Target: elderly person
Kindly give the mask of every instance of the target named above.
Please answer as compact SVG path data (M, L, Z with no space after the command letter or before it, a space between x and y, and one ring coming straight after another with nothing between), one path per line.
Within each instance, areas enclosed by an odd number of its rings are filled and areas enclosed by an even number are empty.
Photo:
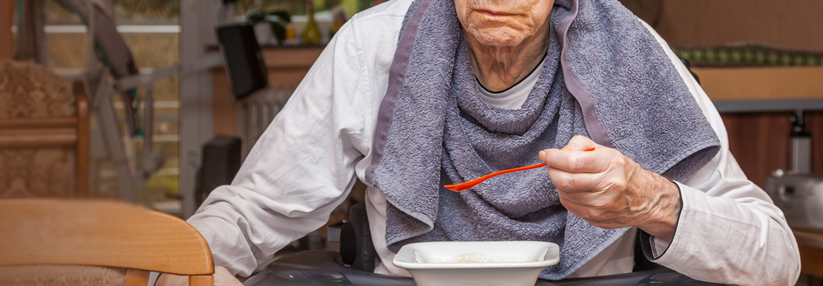
M560 263L545 269L540 277L546 280L632 272L635 240L639 239L644 255L650 260L699 280L724 283L793 285L799 274L799 258L794 238L781 213L762 190L747 180L730 153L722 120L705 94L662 40L652 29L614 0L394 0L357 14L336 34L289 101L254 147L231 186L218 187L189 221L202 233L211 247L220 279L234 279L228 274L246 276L290 242L324 225L331 211L345 199L357 178L367 184L366 205L373 240L379 259L376 273L409 275L391 263L395 251L408 242L446 240L539 240L557 243L561 250ZM495 177L467 192L451 192L442 185L464 182L495 171L542 161L551 167ZM160 283L174 279L164 275Z

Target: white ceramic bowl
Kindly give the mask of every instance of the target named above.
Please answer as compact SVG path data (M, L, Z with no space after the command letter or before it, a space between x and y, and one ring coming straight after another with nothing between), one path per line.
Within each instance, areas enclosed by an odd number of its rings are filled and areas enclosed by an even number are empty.
M545 268L559 262L559 248L555 243L532 241L478 241L474 242L430 242L412 243L402 247L393 260L394 265L408 270L418 286L438 285L534 285L541 271Z

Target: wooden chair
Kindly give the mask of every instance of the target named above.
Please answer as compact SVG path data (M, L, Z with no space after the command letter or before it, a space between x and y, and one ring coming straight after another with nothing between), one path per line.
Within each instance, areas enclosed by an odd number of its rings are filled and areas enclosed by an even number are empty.
M0 199L0 285L135 285L146 286L150 271L190 276L189 285L213 285L213 263L208 245L199 233L190 225L179 218L122 202L102 200L82 200L39 198ZM100 274L105 277L93 278L90 273ZM49 278L39 277L51 274Z
M65 79L46 68L32 63L8 61L0 61L0 198L17 197L52 197L85 196L89 194L89 105L83 84L75 81L72 91Z

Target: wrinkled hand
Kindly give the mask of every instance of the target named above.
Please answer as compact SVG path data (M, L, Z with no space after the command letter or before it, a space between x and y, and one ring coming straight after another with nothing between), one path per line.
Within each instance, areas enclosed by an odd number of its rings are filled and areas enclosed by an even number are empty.
M635 226L658 238L670 242L673 237L680 209L680 194L676 185L662 176L644 169L640 165L616 150L602 146L583 136L576 136L562 149L548 149L540 152L540 159L549 165L548 175L557 188L561 202L567 210L595 226L603 228L616 228ZM582 151L594 147L595 151Z
M214 286L242 286L243 284L225 268L221 266L215 266L214 281ZM155 284L157 286L189 286L189 281L188 276L175 275L171 274L161 274L158 278Z

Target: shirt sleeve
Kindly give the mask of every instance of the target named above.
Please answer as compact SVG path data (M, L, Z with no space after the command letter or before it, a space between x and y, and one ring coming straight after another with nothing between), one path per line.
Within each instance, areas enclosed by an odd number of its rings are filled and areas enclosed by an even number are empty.
M362 62L350 21L337 34L326 47L282 110L264 132L251 150L231 185L217 187L188 221L203 235L209 245L216 265L225 267L234 275L248 276L262 263L271 259L276 252L291 242L324 225L330 214L347 196L355 181L355 165L364 155L362 148L364 123L370 109L363 107L369 77L363 74Z
M698 280L729 284L754 285L793 285L800 275L800 260L796 241L780 209L776 207L766 193L747 178L729 151L728 137L721 118L708 97L683 65L657 34L652 30L685 81L720 140L721 146L719 153L705 166L683 183L677 182L681 196L681 209L673 240L669 243L642 232L640 242L646 257L652 261Z

